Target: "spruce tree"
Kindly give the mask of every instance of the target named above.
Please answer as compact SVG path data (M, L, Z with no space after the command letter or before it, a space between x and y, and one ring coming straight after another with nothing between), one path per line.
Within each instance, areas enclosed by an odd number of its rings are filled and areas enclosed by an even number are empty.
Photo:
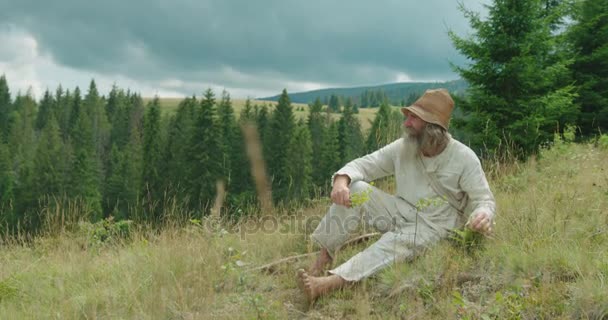
M0 78L0 135L7 139L9 134L9 116L12 110L11 99L9 88L5 75L3 74Z
M319 166L320 170L320 174L323 178L322 191L326 192L329 191L329 187L331 182L331 177L343 164L340 158L339 145L339 134L337 122L331 121L331 118L327 117L327 124L328 127L323 138L323 146Z
M53 106L55 102L53 97L49 90L46 90L42 99L39 106L37 114L35 128L37 131L41 131L45 127L51 116L53 116Z
M251 99L247 98L245 102L245 105L241 111L239 116L239 120L242 119L248 121L255 121L255 117L254 110L251 104Z
M571 67L575 80L579 86L578 95L576 101L581 107L581 114L578 122L581 132L585 135L589 135L608 132L608 84L608 36L608 3L604 0L587 0L578 3L574 16L575 22L570 28L568 36L575 52L575 60Z
M546 3L540 0L494 0L492 5L488 6L489 11L487 20L482 20L478 13L461 8L474 30L474 35L465 39L449 32L456 49L473 62L467 66L455 66L456 71L470 84L468 99L459 105L466 115L464 121L455 121L455 125L473 133L470 140L477 152L486 147L491 152L495 152L502 142L507 142L515 148L518 155L523 157L536 152L541 144L553 139L554 131L576 121L578 111L573 103L574 87L563 80L569 77L568 67L569 61L563 59L563 53L557 44L558 36L551 30L556 20L553 14L547 11Z
M222 156L221 163L222 161L222 176L228 187L232 184L231 177L232 166L231 163L235 155L234 150L238 134L236 120L229 93L224 90L218 107L218 122L220 133L220 145Z
M130 127L129 100L123 90L113 87L110 93L106 106L106 113L111 116L110 120L111 126L109 144L115 144L121 151L129 141Z
M39 197L50 196L58 197L64 192L64 180L67 169L62 166L65 164L63 143L62 143L58 124L53 115L51 115L41 133L37 148L36 155L34 159L34 168L35 176L34 180Z
M93 131L91 119L87 114L80 112L72 131L72 145L74 152L73 162L71 168L71 175L68 190L70 196L74 198L87 207L91 211L91 220L96 220L102 217L101 196L101 185L99 167L96 155Z
M161 123L160 102L157 96L148 104L144 119L143 138L143 176L142 193L144 200L147 219L153 222L160 222L161 206L162 202L164 174L161 170L162 166L162 142Z
M366 153L372 152L393 141L393 135L390 133L395 129L391 127L394 126L391 121L391 108L386 101L381 104L379 109L374 118L370 131L369 131L366 143Z
M168 180L167 187L167 192L178 200L183 204L187 196L187 183L189 180L189 164L188 145L192 138L194 131L194 126L197 113L196 113L198 102L195 95L182 100L178 106L176 114L171 118L168 133L166 152L164 156L167 167L166 175Z
M15 100L14 104L14 108L9 117L9 127L10 133L8 139L8 143L11 156L11 160L14 171L14 207L19 219L24 227L24 231L30 231L28 228L37 220L36 201L33 184L33 161L36 149L36 142L34 128L36 104L30 92L25 95L18 95Z
M70 125L72 101L72 96L69 90L64 91L60 84L56 90L54 99L55 103L54 110L55 116L60 128L61 136L64 141L68 140L71 134L70 129Z
M341 118L338 123L339 137L339 148L341 160L342 163L346 163L362 155L364 150L364 138L361 130L361 126L357 118L354 116L352 104L352 100L349 98L345 104Z
M72 139L79 134L76 132L79 120L81 118L81 114L84 113L82 109L82 99L79 87L76 87L69 101L69 116L68 127L69 137Z
M340 111L340 101L337 95L333 94L330 97L329 103L328 107L331 111L336 113Z
M222 174L221 170L222 158L219 135L219 130L216 117L215 95L211 89L207 89L201 101L200 106L197 111L196 122L194 126L194 133L191 138L189 148L189 167L191 171L189 175L190 183L189 181L190 195L192 198L192 203L195 209L202 209L203 213L207 213L215 199L216 191L216 183L221 178Z
M288 195L289 183L289 164L287 160L287 153L294 131L295 124L293 112L290 100L286 90L284 89L280 97L276 108L272 115L269 125L269 134L266 138L267 149L269 153L268 156L269 161L268 164L269 171L272 178L272 193L274 200L279 201L286 200Z
M17 218L13 209L14 199L13 189L14 187L14 178L10 156L8 145L2 141L2 137L0 137L0 235L2 235L7 229L12 231L16 226Z
M61 139L59 126L52 113L46 123L41 133L36 152L33 165L34 169L33 184L35 197L38 201L39 205L39 211L44 208L51 209L60 202L65 192L64 186L66 182L67 169L66 164L63 143ZM53 210L47 210L47 215L56 212ZM40 221L36 221L36 226L39 226Z
M310 197L313 184L312 181L312 144L310 134L306 125L301 119L296 127L287 151L287 156L289 183L289 201L299 202Z
M322 103L318 97L310 107L310 111L308 119L308 126L311 138L312 152L312 158L318 161L322 158L323 147L324 139L323 141L326 129L324 116L322 112ZM312 174L314 184L318 187L324 186L326 179L327 181L326 173L320 170L319 166L315 166Z
M140 192L143 181L143 164L144 160L143 155L142 138L141 128L134 126L129 134L129 141L122 152L121 156L116 156L122 161L120 168L124 183L123 190L120 194L125 204L129 207L126 211L126 218L130 219L135 218L134 214L138 214L142 210L137 205L142 195Z
M110 136L110 124L108 120L105 108L105 104L98 93L95 81L91 80L87 94L83 102L83 109L91 118L92 129L94 140L96 161L101 175L105 175L105 165L108 161ZM101 176L99 181L102 181Z

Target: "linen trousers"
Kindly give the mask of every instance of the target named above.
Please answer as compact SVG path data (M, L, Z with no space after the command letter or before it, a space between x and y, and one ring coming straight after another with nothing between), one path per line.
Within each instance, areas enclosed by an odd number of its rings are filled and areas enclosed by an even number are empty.
M337 251L360 227L373 227L383 234L381 238L364 250L358 253L347 261L329 272L339 276L348 281L357 281L370 276L393 263L411 259L425 248L435 243L441 238L439 233L428 225L413 206L401 198L387 193L363 181L356 181L350 184L351 195L357 193L368 193L368 200L358 207L350 208L332 203L327 213L312 234L311 239L326 249L335 260Z

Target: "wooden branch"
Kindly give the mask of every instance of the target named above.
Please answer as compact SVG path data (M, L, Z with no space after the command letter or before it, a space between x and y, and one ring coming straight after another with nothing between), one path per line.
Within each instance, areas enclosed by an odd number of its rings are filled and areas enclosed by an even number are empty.
M261 266L248 269L249 272L254 271L258 271L273 272L277 266L287 262L296 261L300 259L305 258L312 256L318 255L320 251L316 251L311 253L302 254L286 257ZM376 232L370 233L359 236L349 240L344 244L341 248L359 243L370 238L380 234L381 233Z

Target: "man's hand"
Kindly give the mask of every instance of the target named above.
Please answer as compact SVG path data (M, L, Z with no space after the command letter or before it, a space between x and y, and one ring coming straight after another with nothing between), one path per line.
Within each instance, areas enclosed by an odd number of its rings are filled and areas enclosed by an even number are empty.
M489 215L485 212L479 212L474 218L467 223L467 226L472 230L486 235L490 235L493 231L492 222Z
M350 191L349 187L350 179L348 176L343 175L339 175L335 177L333 187L331 194L331 198L333 203L347 207L351 207L350 195Z

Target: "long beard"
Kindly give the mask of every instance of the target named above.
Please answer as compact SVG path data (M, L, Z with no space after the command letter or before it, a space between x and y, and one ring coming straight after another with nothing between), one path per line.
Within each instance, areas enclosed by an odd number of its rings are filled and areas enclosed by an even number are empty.
M403 126L403 138L406 145L409 150L406 150L412 154L422 153L421 154L433 156L441 152L445 147L449 139L449 134L443 139L445 137L435 137L430 134L428 128L423 128L419 131L416 131L415 129Z
M407 154L415 155L421 152L422 138L422 133L417 133L414 129L403 126L403 133L402 137L405 145Z

